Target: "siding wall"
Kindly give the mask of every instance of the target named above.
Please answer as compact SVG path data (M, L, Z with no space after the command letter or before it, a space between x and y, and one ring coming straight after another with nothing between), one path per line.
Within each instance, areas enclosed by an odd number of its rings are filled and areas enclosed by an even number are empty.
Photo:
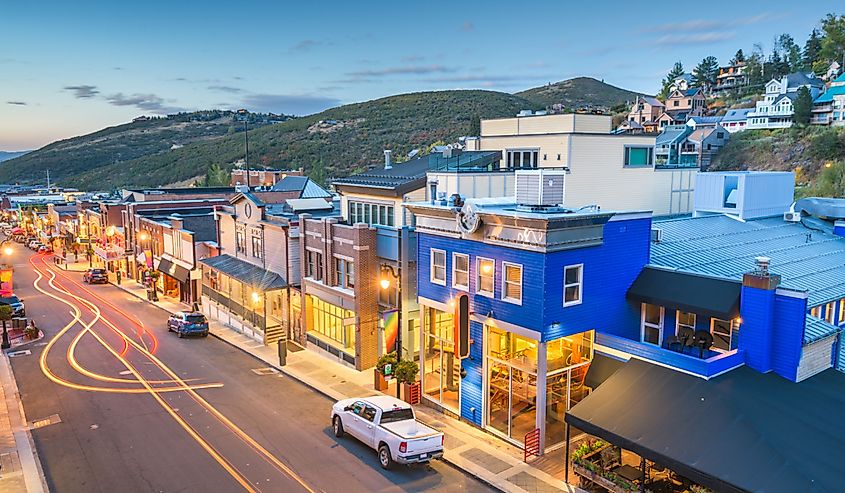
M797 372L802 353L803 336L806 318L806 299L786 296L775 293L774 302L774 316L772 330L773 334L771 339L772 361L772 369L778 374L788 379L796 381Z
M774 298L775 294L773 290L765 290L743 286L741 292L741 306L740 311L743 322L740 332L739 347L746 351L746 364L754 370L764 373L771 371L772 367L771 354L772 344L771 340L774 312Z
M807 345L803 347L799 364L797 369L796 380L798 382L802 381L831 367L832 365L834 349L836 348L836 336L832 336Z

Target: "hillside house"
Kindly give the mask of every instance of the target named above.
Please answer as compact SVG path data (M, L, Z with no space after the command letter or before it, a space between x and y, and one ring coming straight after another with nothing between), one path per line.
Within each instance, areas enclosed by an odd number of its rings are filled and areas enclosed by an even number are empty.
M627 120L638 123L643 126L644 131L646 126L652 127L656 125L657 120L661 114L665 111L665 105L655 97L647 96L638 96L627 116Z
M672 91L667 99L666 104L666 113L673 118L673 123L683 124L687 121L689 117L700 116L704 116L707 109L705 96L700 88L694 88L690 89Z
M773 79L766 84L766 92L763 100L757 102L754 111L747 113L747 128L755 129L789 128L793 123L794 108L793 103L797 97L797 93L800 88L805 87L809 90L812 98L817 98L825 89L824 82L811 73L807 74L796 72L785 76L779 79Z
M831 82L830 87L821 95L814 100L811 121L814 124L840 126L845 125L845 74L842 74Z
M693 77L691 73L685 73L675 79L671 85L669 89L670 93L677 91L685 91L692 88Z
M747 124L747 117L750 112L754 110L753 108L736 108L732 109L729 109L722 118L721 125L730 133L735 133L744 130Z
M712 89L713 93L718 93L743 87L748 84L748 77L746 73L747 67L746 62L738 62L738 63L719 68L716 85Z

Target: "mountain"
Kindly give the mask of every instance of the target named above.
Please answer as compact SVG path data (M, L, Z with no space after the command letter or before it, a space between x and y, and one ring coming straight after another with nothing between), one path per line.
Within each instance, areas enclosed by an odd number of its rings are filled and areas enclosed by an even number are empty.
M480 119L512 116L524 109L542 109L560 102L569 108L584 106L611 106L633 98L636 94L587 78L579 78L513 94L482 90L437 91L403 94L333 108L314 115L249 129L249 159L252 166L295 168L303 167L310 176L319 181L360 171L383 159L382 149L392 149L397 158L417 148L425 148L438 141L451 142L464 135L478 135ZM205 175L212 163L227 167L244 156L243 125L234 121L231 112L207 121L156 119L111 127L91 134L56 142L11 161L0 169L0 183L25 182L49 169L55 182L84 189L104 189L128 186L159 186L194 180Z
M516 93L515 95L550 108L553 104L562 104L568 108L597 107L611 108L618 105L634 101L639 93L628 91L589 77L578 77Z
M0 162L2 162L16 158L25 154L32 151L0 151Z

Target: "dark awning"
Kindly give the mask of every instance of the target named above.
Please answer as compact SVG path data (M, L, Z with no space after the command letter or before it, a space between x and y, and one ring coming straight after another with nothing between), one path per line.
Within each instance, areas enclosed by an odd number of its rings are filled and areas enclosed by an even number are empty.
M268 290L285 288L287 284L284 278L278 274L264 269L240 259L225 254L200 260L200 262L229 276L260 290Z
M175 263L171 260L166 258L161 258L158 265L157 270L184 283L190 279L190 272L187 268Z
M728 320L739 317L741 283L735 280L716 278L693 273L672 270L646 265L628 291L627 298L634 300Z
M698 483L720 492L830 492L842 490L841 480L845 475L845 461L841 461L845 440L845 428L841 424L845 406L845 375L831 368L801 383L793 383L774 374L762 374L743 366L709 381L663 367L632 359L566 414L566 421L575 427L662 465Z

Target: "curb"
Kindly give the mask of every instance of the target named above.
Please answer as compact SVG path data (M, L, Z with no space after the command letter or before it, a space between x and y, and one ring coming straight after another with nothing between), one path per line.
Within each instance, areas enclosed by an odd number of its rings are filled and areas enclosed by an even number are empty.
M265 360L259 356L236 344L216 334L210 330L209 335L222 342L238 350L256 360L277 370L301 384L331 400L339 400L337 396L322 388L285 369L285 367ZM441 461L456 470L464 473L474 478L483 484L500 492L505 493L507 492L489 480L478 475L473 472L463 468L453 461L445 458L445 454ZM167 313L171 313L170 311L149 301L145 298L131 291L126 290L110 281L110 284L146 302Z

